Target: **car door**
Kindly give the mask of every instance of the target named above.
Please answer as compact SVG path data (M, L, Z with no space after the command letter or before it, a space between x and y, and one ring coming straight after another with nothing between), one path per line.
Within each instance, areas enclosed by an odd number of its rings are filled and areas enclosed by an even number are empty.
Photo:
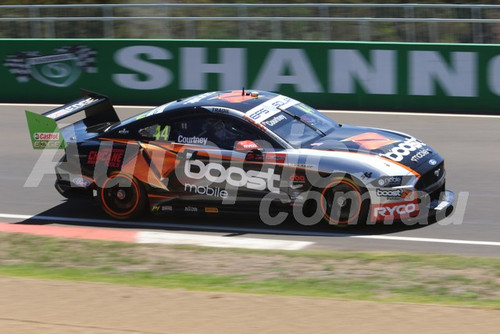
M280 174L285 158L284 153L279 154L275 152L280 147L258 128L234 117L215 115L205 116L188 117L175 121L172 125L172 137L177 143L184 146L177 158L176 169L177 191L184 193L185 199L192 201L205 201L217 206L232 205L258 205L263 197L270 192L280 192Z

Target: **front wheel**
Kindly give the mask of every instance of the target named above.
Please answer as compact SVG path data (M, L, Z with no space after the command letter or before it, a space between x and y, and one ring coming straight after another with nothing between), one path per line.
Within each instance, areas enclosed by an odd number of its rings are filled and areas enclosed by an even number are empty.
M144 213L147 203L147 199L145 191L142 185L133 177L127 174L120 173L110 175L105 181L103 185L99 190L99 196L101 205L104 211L113 218L121 220L136 218L140 216Z
M367 218L369 206L369 199L368 192L365 191L350 178L343 177L335 179L326 187L321 192L322 198L321 205L321 209L323 213L323 219L329 224L338 226L359 225L365 223Z

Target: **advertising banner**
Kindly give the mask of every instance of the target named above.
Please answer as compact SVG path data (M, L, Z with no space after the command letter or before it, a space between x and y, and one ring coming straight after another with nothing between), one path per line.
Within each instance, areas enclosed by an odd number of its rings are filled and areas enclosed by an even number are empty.
M283 93L318 108L436 112L500 113L500 45L345 42L253 41L213 40L168 40L46 39L1 39L0 102L18 102L65 103L76 98L81 88L107 95L114 104L157 105L176 99L212 90L259 89Z

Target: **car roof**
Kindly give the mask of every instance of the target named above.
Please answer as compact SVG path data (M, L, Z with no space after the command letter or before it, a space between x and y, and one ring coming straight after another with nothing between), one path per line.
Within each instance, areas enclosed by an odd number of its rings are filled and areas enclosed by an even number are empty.
M255 107L276 96L278 96L278 94L270 92L257 90L228 90L226 91L217 91L209 92L178 100L168 105L164 112L171 110L184 108L189 106L193 107L214 106L225 108L228 108L240 111L244 113Z
M146 122L155 121L166 117L170 118L174 118L192 113L197 113L210 112L201 107L214 107L228 110L234 117L241 117L240 112L244 113L261 104L279 95L271 92L256 90L227 90L225 91L214 91L200 94L189 97L176 100L159 106L124 120L108 130L113 130L134 124L139 124ZM237 111L236 115L234 111Z

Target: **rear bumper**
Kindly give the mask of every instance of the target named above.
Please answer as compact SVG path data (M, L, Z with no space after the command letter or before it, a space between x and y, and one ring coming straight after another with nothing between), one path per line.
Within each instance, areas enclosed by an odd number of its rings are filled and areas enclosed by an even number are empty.
M68 181L62 180L56 180L55 185L56 190L64 197L69 199L76 198L85 199L89 199L93 197L93 192L91 187L87 187L87 188L75 186L75 185Z

